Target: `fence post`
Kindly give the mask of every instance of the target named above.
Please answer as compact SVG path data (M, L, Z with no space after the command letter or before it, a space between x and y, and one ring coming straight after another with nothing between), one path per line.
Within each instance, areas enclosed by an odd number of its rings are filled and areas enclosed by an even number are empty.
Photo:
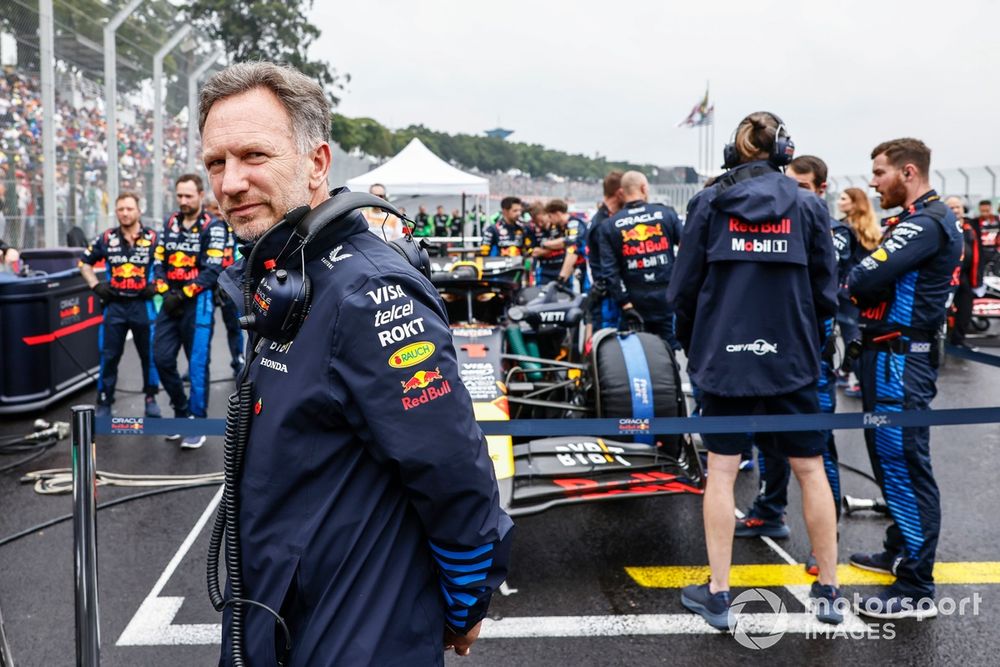
M77 667L98 667L100 663L100 637L99 626L96 509L96 471L94 431L95 408L91 404L72 407L73 522L76 642Z
M56 198L56 153L55 136L54 21L53 6L52 0L39 0L39 11L40 77L42 100L42 142L43 198L44 212L43 223L45 248L52 248L59 245ZM38 245L37 235L34 243Z
M959 174L963 177L964 181L964 190L963 194L966 200L968 199L970 186L970 179L966 171L962 168L958 168L957 170ZM969 201L966 201L967 206Z
M198 172L195 146L198 144L198 82L208 69L224 56L225 52L221 50L217 50L189 74L188 83L188 126L187 149L187 167L189 172Z
M985 169L989 174L991 178L991 199L996 199L996 189L997 181L996 174L991 167L987 165Z

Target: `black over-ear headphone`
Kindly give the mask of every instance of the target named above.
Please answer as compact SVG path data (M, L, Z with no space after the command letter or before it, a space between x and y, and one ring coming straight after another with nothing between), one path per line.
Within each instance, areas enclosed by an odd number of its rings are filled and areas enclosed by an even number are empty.
M311 210L306 205L288 211L283 220L267 231L255 245L247 261L247 267L255 267L256 252L268 235L283 225L292 225L300 241L298 267L276 266L271 259L270 265L264 264L267 272L252 292L249 282L244 285L244 316L239 319L242 328L279 343L288 343L294 338L310 310L312 293L311 282L305 270L307 247L329 224L354 210L370 207L381 209L404 220L409 220L388 202L371 194L346 192L332 197ZM415 242L407 225L404 236L389 243L392 248L424 275L430 279L430 261L424 242Z
M788 165L794 157L795 145L782 120L775 114L771 112L764 112L771 116L778 125L768 158L768 162L777 169ZM735 130L732 138L723 148L724 163L722 168L729 169L734 168L740 164L741 156L735 145Z

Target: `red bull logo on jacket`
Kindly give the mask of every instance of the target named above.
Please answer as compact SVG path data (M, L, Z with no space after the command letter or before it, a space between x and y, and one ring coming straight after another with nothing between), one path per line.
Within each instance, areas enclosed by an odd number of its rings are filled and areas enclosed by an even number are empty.
M729 231L734 233L769 234L774 234L787 235L791 233L791 222L790 218L784 218L779 221L767 221L756 223L743 221L732 216L729 220Z
M666 236L662 236L656 240L650 239L641 242L636 245L622 245L622 251L623 256L635 256L666 252L670 247L669 239Z
M410 379L405 382L400 382L403 389L403 393L407 393L413 390L426 388L431 384L436 381L443 379L439 367L429 371L423 370L417 371Z
M660 224L652 225L642 224L638 224L629 229L625 229L621 230L622 238L623 241L633 241L644 242L650 239L663 236L662 225Z
M452 390L449 381L445 380L438 386L430 386L422 390L420 394L412 398L404 396L401 400L404 410L410 410L419 407L444 396L451 393Z

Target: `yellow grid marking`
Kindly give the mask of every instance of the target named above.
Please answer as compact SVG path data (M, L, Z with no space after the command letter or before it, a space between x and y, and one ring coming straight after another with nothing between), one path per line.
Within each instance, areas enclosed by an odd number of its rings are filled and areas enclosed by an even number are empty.
M764 565L733 565L730 572L730 585L735 588L774 587L797 585L810 585L816 578L806 573L802 564L768 564ZM649 588L678 588L707 581L710 571L708 566L655 566L651 567L625 567L626 572L641 586ZM1000 584L1000 562L940 562L934 566L935 584ZM889 585L896 579L891 575L867 571L842 563L838 567L838 585Z

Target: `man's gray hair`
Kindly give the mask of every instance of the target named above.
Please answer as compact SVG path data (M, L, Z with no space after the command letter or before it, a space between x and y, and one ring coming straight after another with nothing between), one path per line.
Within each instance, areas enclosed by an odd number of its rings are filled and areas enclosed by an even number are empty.
M209 111L216 102L258 88L268 89L275 94L288 114L294 139L300 152L304 153L329 140L330 106L322 88L314 81L292 67L264 61L237 63L229 66L214 75L206 82L201 91L199 109L199 130L202 134Z

